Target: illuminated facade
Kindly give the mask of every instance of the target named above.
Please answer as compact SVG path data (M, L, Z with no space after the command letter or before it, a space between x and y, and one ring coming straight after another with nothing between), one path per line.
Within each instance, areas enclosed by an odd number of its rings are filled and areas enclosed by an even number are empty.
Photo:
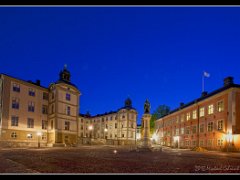
M79 114L80 104L80 96L81 94L77 87L70 80L70 73L65 66L64 69L60 72L58 81L50 84L48 88L41 86L39 79L35 82L21 80L4 74L0 74L0 146L5 147L34 146L56 146L77 145L85 142L86 138L90 137L92 132L92 139L103 139L105 143L115 143L109 140L117 140L118 144L129 144L135 142L135 134L137 114L136 110L132 106L130 99L126 100L124 107L115 112L112 112L108 114L93 116Z
M207 149L214 150L239 151L240 149L240 85L234 84L232 76L224 79L224 86L221 88L208 94L204 92L201 97L187 104L181 103L179 108L170 112L169 114L156 121L156 128L155 135L158 143L162 145L177 148L186 148L191 149L195 147L203 147Z

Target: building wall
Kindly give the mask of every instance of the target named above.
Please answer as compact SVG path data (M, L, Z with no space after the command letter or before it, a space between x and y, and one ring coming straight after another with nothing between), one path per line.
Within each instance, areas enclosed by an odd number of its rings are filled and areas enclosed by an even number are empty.
M105 139L109 141L108 142L113 144L115 140L118 144L134 144L136 140L136 131L137 113L135 110L131 109L130 110L126 109L122 109L117 112L93 117L79 117L79 121L80 137L83 138L101 139ZM93 127L91 128L88 127Z
M3 103L2 120L1 137L1 141L9 142L13 143L14 142L23 142L21 143L27 142L35 145L38 141L37 133L42 131L43 135L40 139L42 144L47 142L46 136L48 131L42 128L42 121L47 121L48 119L47 114L42 113L42 105L48 106L48 100L43 100L43 92L48 93L48 90L39 86L19 80L2 75L3 80L3 88L2 99ZM12 99L17 99L19 103L19 109L12 108ZM30 102L34 102L34 112L28 112L28 106ZM13 126L11 122L13 116L18 117L18 122L17 126ZM13 84L18 84L20 87L20 92L13 92ZM33 119L34 123L33 127L31 128L28 127L27 124L29 118ZM29 89L35 90L35 96L29 96ZM13 138L12 133L16 134Z
M190 149L199 146L204 147L208 149L221 150L226 150L229 146L229 142L227 138L228 133L234 133L232 136L238 139L237 131L232 131L232 129L238 129L239 125L239 108L239 99L240 101L239 93L239 89L235 88L231 88L220 93L206 99L202 101L196 103L186 108L179 110L156 121L156 132L158 136L158 143L167 146L184 148L188 148ZM224 108L221 112L218 112L218 103L222 101ZM239 141L235 141L233 149L240 149ZM213 104L213 112L208 114L208 107ZM200 109L204 107L204 116L200 117ZM193 111L197 110L197 115L196 119L193 119ZM220 128L220 121L223 121L223 126L224 127ZM190 117L191 118L187 119L187 113L190 113Z

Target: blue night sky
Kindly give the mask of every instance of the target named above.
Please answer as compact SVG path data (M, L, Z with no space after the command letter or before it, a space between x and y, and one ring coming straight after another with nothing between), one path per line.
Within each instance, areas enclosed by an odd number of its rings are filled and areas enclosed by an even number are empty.
M143 105L146 98L150 100L152 111L160 104L167 104L173 109L179 106L180 102L188 102L200 96L201 92L203 70L209 72L211 76L205 80L206 91L210 92L221 87L226 76L235 76L235 83L240 83L240 7L103 7L24 7L0 7L0 72L26 80L33 80L40 79L42 84L47 87L52 82L57 81L59 72L66 63L72 74L72 82L77 85L82 93L80 101L80 112L85 113L88 109L92 115L118 109L123 106L124 100L129 96L133 102L133 106L137 109L139 121L143 113Z

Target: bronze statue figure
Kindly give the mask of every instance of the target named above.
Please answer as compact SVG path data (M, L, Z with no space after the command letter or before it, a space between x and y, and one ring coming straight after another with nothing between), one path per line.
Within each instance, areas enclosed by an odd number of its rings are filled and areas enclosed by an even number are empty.
M148 98L145 102L144 107L144 112L145 114L149 114L150 112L150 106L151 108L150 103L148 100Z

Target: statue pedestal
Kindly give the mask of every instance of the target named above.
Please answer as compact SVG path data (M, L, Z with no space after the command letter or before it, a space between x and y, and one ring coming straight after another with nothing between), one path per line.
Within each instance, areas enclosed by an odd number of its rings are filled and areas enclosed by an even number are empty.
M151 114L147 114L145 113L142 118L142 132L141 147L140 145L139 149L144 150L150 150L152 146L152 145L150 137L150 124Z

